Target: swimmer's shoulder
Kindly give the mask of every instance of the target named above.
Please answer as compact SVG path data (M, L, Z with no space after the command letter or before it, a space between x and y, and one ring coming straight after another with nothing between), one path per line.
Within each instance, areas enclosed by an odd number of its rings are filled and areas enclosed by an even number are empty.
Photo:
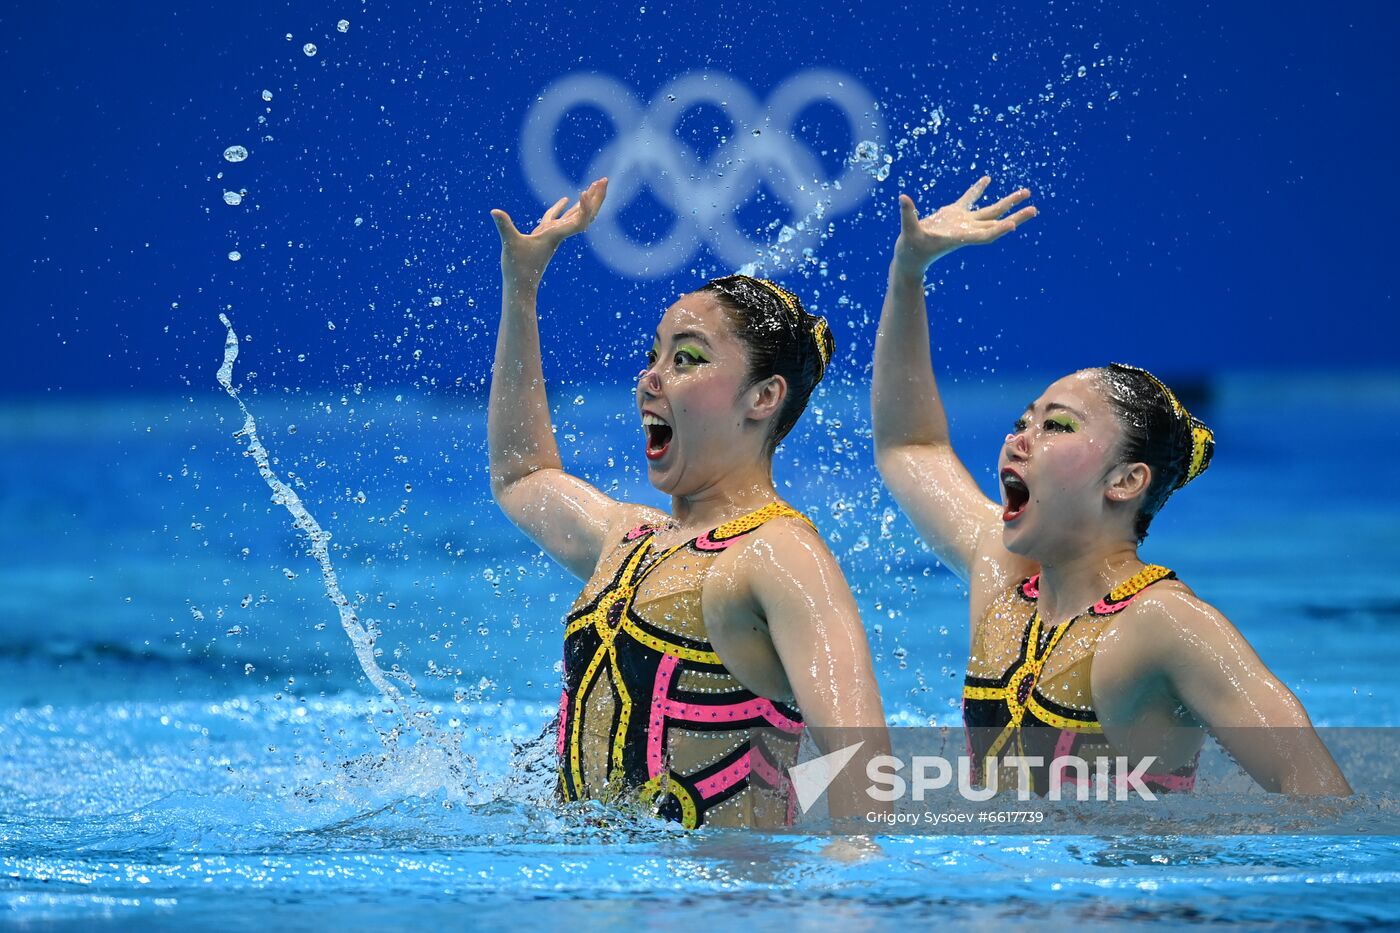
M1242 640L1238 630L1220 610L1199 596L1185 583L1177 579L1166 579L1153 584L1141 593L1103 632L1097 654L1113 653L1125 662L1134 661L1138 666L1155 668L1168 667L1228 649Z
M743 538L741 551L747 552L747 556L781 562L785 558L818 555L834 563L834 558L824 538L813 522L801 513L795 512L769 519Z
M712 576L724 579L731 593L752 592L757 588L771 590L774 585L789 582L801 586L817 577L828 577L841 574L841 570L823 536L811 522L800 514L788 514L769 519L729 547L714 565Z

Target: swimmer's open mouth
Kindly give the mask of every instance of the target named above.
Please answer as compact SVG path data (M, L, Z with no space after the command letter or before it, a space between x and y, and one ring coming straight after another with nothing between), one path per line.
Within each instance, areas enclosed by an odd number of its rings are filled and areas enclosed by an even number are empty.
M646 446L645 453L648 459L655 460L663 457L668 449L673 436L673 428L659 417L649 412L643 412L642 418L646 439Z
M1008 467L1002 471L1000 476L1006 504L1003 513L1003 522L1009 522L1015 520L1023 513L1029 501L1030 496L1028 487L1021 476Z

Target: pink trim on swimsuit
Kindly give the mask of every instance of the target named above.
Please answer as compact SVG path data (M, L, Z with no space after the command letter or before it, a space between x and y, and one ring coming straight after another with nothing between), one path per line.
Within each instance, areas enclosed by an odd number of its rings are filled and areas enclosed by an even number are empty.
M1093 606L1091 611L1097 615L1110 615L1121 611L1138 598L1142 591L1140 591L1125 599L1114 603L1109 603L1101 599Z
M672 678L679 659L672 655L664 655L658 665L653 691L649 727L647 731L647 756L649 777L654 778L660 775L665 766L664 744L664 723L666 716L665 704Z
M751 773L756 774L759 779L782 794L786 801L785 825L791 825L796 822L797 810L797 798L788 775L766 757L763 752L763 744L755 743L750 752Z
M1072 752L1075 738L1075 733L1068 730L1062 730L1054 751L1054 757L1059 758L1067 756Z
M771 701L765 698L757 698L743 703L723 704L694 704L664 699L667 717L693 722L718 721L736 719L742 720L760 717L778 729L793 734L802 733L803 725L791 719L779 712Z
M566 736L568 716L568 695L567 690L562 690L561 694L559 712L559 723L557 739L557 748L558 754L562 760L566 743Z
M665 654L659 663L653 689L650 727L648 731L648 765L650 777L656 777L664 767L664 750L662 746L666 719L696 722L736 719L740 720L761 718L774 727L790 734L800 734L803 730L803 724L782 714L771 701L765 698L756 698L742 703L720 704L696 704L677 701L669 698L669 690L679 658Z
M769 699L757 698L742 703L720 704L702 704L686 703L671 699L668 693L680 658L669 654L663 656L658 665L653 687L649 727L647 731L647 764L649 777L656 778L666 769L664 744L667 720L698 722L735 719L746 720L761 718L775 728L790 734L800 734L803 730L803 724L782 714ZM726 790L749 776L755 764L752 748L730 767L695 784L702 799L708 799ZM783 787L786 783L785 776L759 755L760 776L772 786Z
M727 549L733 543L733 539L716 541L711 537L711 533L707 531L696 538L694 542L695 549L703 551L721 551Z
M786 775L782 772L760 752L760 745L755 744L754 749L751 753L751 771L757 774L759 778L769 785L776 788L784 786L788 779Z
M751 768L752 751L745 753L741 758L728 768L702 780L696 782L696 789L701 795L702 799L708 799L721 793L749 776Z

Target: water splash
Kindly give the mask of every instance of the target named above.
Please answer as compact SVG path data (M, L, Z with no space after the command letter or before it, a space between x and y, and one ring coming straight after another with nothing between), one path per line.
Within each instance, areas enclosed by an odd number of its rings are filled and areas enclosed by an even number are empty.
M281 479L272 468L271 459L258 434L256 420L232 382L234 365L238 356L239 338L227 316L221 313L218 320L227 328L223 360L216 374L217 381L238 405L244 416L244 424L235 436L245 439L247 447L245 454L253 458L261 476L272 491L274 502L283 506L292 515L295 527L306 536L311 555L318 564L326 594L336 608L342 627L349 638L360 667L369 681L389 703L405 727L417 733L434 749L445 757L446 771L459 780L475 773L475 762L462 751L459 738L441 728L430 711L418 704L416 685L409 673L395 667L391 675L380 668L375 659L375 644L379 633L372 620L361 621L349 599L344 595L329 553L330 533L324 530L306 508L295 490ZM381 739L392 752L402 731L397 728L388 734L380 733ZM391 681L391 676L406 685L407 694Z

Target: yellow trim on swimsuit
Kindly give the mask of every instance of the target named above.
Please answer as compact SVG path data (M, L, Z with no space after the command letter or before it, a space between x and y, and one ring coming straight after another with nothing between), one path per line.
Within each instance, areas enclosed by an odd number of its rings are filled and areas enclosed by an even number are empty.
M629 554L611 584L596 596L594 608L566 624L565 639L588 628L594 628L600 641L572 695L580 699L587 696L605 661L609 668L618 708L609 744L610 782L625 771L625 749L635 703L622 676L616 641L621 633L638 643L665 655L700 664L724 667L717 652L685 646L642 629L629 615L642 582L671 556L692 543L703 554L705 539L716 544L747 534L772 519L794 517L815 528L810 519L785 503L773 502L724 523L709 532L673 546L648 561L656 531L648 529L646 538ZM577 707L568 724L567 768L574 787L585 787L581 756L584 713ZM684 825L694 829L698 822L698 808L691 794L673 781L665 790L675 796L682 809ZM663 791L654 778L641 787L652 798Z

